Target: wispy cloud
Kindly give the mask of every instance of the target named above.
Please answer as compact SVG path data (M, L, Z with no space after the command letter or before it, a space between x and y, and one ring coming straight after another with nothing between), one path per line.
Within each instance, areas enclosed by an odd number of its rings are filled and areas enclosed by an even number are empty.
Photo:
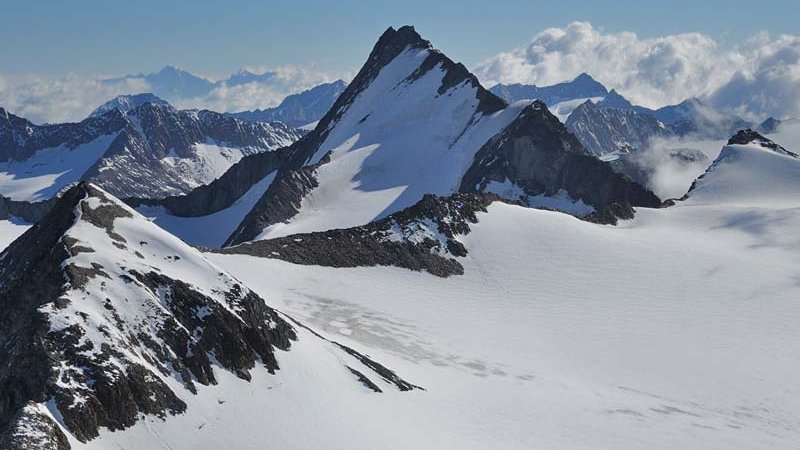
M334 74L297 66L283 66L275 68L246 68L253 73L273 72L277 74L267 82L254 82L232 86L222 82L207 95L202 97L176 100L172 103L181 108L201 108L229 112L257 109L262 109L275 106L288 95L304 90L323 83L334 81L341 78L348 79L352 76L348 73Z
M62 77L26 76L5 76L0 73L0 105L13 113L27 118L35 123L77 121L86 117L94 108L117 95L128 93L147 92L148 86L142 80L127 80L111 83L104 82L98 77L90 77L71 74Z
M754 116L773 114L780 116L800 115L800 36L783 36L773 39L766 33L760 33L735 48L724 48L711 38L701 33L687 33L644 39L631 32L606 33L587 22L573 22L565 27L547 29L535 35L529 44L497 55L478 66L475 73L487 84L516 82L543 85L551 84L573 78L582 72L587 72L609 87L613 87L640 104L655 107L678 102L693 96L709 97L716 104Z
M89 115L96 107L118 95L151 92L152 88L143 78L126 78L110 82L105 77L70 74L59 77L51 77L35 75L4 75L0 72L0 105L13 113L24 117L36 123L78 121ZM266 82L255 82L233 86L220 82L208 95L192 98L165 98L179 108L190 108L209 109L223 112L265 108L277 105L285 96L314 86L318 84L352 76L348 73L332 74L307 67L284 66L276 68L250 69L255 73L262 73L268 70L277 74Z

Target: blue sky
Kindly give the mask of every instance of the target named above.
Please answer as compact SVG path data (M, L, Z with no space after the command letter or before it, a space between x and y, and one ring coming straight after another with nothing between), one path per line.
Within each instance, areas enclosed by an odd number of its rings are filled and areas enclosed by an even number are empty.
M644 38L691 31L703 32L723 45L735 44L761 30L776 34L800 32L800 7L793 1L605 1L447 1L431 2L411 0L400 2L314 1L271 2L239 1L134 1L118 2L89 0L72 2L48 1L4 2L0 16L0 73L62 74L66 72L114 74L155 71L168 62L198 73L219 77L244 66L312 65L320 70L336 72L357 69L380 33L389 25L413 24L427 38L454 58L472 67L499 52L526 44L534 34L548 27L562 27L575 20L586 20L606 32L632 31Z

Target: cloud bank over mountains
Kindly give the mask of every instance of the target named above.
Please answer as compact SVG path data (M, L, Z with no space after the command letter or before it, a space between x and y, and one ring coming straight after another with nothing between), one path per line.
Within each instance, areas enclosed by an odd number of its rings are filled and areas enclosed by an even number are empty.
M343 77L306 67L286 66L269 69L256 69L242 70L226 79L213 82L167 65L158 73L143 75L129 75L117 78L71 74L59 77L6 75L0 72L0 106L35 123L78 121L86 117L99 105L118 95L154 92L178 108L194 108L228 112L274 107L286 96L326 82L330 82ZM176 95L182 89L195 95ZM202 95L196 95L198 90L202 91ZM202 85L208 86L204 91Z
M645 106L654 107L677 103L689 97L707 97L716 105L755 118L771 115L782 117L800 116L800 36L784 35L774 38L764 32L756 33L735 47L727 48L706 35L699 33L687 33L644 39L631 32L606 33L587 22L574 22L563 28L549 28L535 35L527 45L497 55L477 66L476 73L485 84L516 83L547 85L573 78L585 71L608 87L616 89L635 102Z
M631 32L605 32L588 22L573 22L562 28L550 28L536 34L528 44L499 54L478 65L474 70L486 87L499 83L521 83L542 86L563 82L586 72L609 88L615 88L635 103L652 108L674 104L691 97L703 97L711 105L755 121L771 116L779 118L800 117L800 35L771 36L754 30L735 46L726 46L701 33L687 33L644 39ZM134 75L111 79L105 77L70 74L59 77L5 75L0 71L0 106L39 123L81 120L98 105L118 95L158 91L148 76L163 74ZM315 66L302 67L294 66L242 71L222 81L213 82L169 66L163 70L183 72L184 77L193 77L208 85L202 94L179 97L159 94L179 108L204 108L226 112L259 109L275 106L287 95L340 78L347 80L355 73L330 74Z

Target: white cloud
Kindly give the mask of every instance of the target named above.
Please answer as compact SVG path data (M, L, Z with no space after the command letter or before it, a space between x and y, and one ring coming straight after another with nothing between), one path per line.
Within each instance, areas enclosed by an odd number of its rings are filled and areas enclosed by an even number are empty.
M128 80L112 83L103 83L99 77L89 77L70 74L62 77L24 76L5 76L0 73L0 105L15 114L27 118L35 123L77 121L86 117L92 110L104 102L122 93L147 92L147 85L141 80Z
M498 82L546 85L571 79L583 72L587 72L604 84L616 89L639 104L656 107L678 102L693 96L712 98L716 104L753 115L776 114L780 116L800 115L800 62L800 36L782 36L773 40L763 32L734 48L723 48L708 36L698 33L687 33L644 39L631 32L606 33L585 22L574 22L563 28L551 28L536 34L528 45L495 56L476 67L476 73L488 86Z
M175 106L182 108L196 108L230 112L258 109L262 109L275 106L289 94L293 94L320 84L333 81L340 78L330 74L303 67L293 66L282 66L282 67L266 69L262 68L246 68L253 73L273 72L277 74L267 82L254 82L233 86L222 83L205 96L196 98L174 100Z
M104 81L105 77L70 74L59 77L50 77L34 75L4 75L0 72L0 106L35 123L77 121L84 119L98 106L118 95L148 92L153 90L142 78L127 78L112 82ZM342 78L306 67L288 66L268 69L278 74L267 82L228 86L222 83L216 87L207 95L198 98L166 99L179 108L190 108L209 109L223 112L265 108L277 105L285 96L327 82ZM262 73L266 70L251 70L256 73Z
M717 106L735 111L743 115L757 118L771 115L779 118L792 117L800 117L800 36L784 35L774 40L770 40L768 35L762 34L748 41L743 53L747 55L746 63L739 68L729 81L711 95L712 102Z

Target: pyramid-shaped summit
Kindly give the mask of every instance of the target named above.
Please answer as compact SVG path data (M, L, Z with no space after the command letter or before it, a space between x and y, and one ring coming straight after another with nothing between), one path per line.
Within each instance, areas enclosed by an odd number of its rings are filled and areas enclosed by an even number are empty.
M693 203L707 203L776 208L793 207L800 205L797 199L797 188L800 184L800 158L797 153L788 150L753 130L741 130L731 137L718 156L705 172L692 185L689 191L683 199Z
M200 252L164 231L95 185L82 183L67 191L47 216L8 247L0 256L0 307L5 312L0 320L0 389L4 399L0 411L0 430L7 430L0 442L16 442L2 448L22 448L30 433L19 435L31 423L37 424L34 431L51 437L56 444L68 438L83 442L96 438L102 429L119 430L134 426L142 416L168 417L191 409L200 387L232 379L249 380L257 373L275 373L279 368L277 354L299 344L321 349L330 357L305 361L311 366L322 364L324 377L374 391L389 389L409 390L415 388L384 367L350 349L325 340L270 308L263 299L231 276L213 265ZM294 343L302 335L302 344Z
M546 108L534 107L528 101L510 105L484 88L466 68L435 49L410 26L397 29L389 28L379 39L361 70L313 132L291 147L290 163L281 169L261 199L227 241L227 245L294 234L362 225L413 205L427 194L447 196L461 190L473 191L476 185L464 185L464 177L468 172L482 179L475 166L482 163L476 156L481 148L510 127L516 136L524 135L554 144L542 158L572 158L589 155L560 124L549 120L530 121L530 114L550 115ZM581 200L562 181L569 176L537 177L529 182L519 180L524 196L555 195L568 198L570 204ZM548 167L547 162L532 154L511 163ZM609 200L600 195L592 200L591 210L600 211ZM521 167L513 173L533 173L532 167ZM661 203L653 196L644 206L656 206ZM616 178L613 172L600 169L604 177ZM536 127L529 124L546 122L553 127ZM478 188L485 191L495 185L486 182ZM616 214L603 214L613 223ZM538 152L538 147L528 146L527 152ZM514 126L518 119L529 126ZM508 180L495 180L501 185Z

